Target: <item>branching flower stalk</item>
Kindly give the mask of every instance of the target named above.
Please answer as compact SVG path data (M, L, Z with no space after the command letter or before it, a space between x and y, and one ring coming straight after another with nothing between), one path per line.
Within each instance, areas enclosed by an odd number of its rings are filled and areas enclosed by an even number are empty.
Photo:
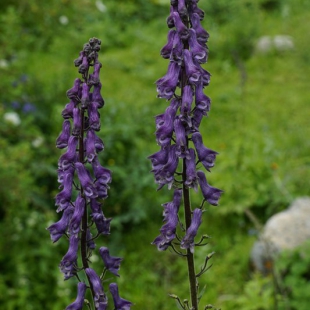
M111 256L107 247L100 247L98 252L104 264L102 275L100 277L90 266L90 257L96 246L95 241L100 235L109 235L111 218L106 218L102 212L103 200L108 197L107 193L111 182L111 171L100 165L97 154L105 149L103 142L96 134L100 129L100 115L98 110L104 106L104 101L101 95L100 69L102 66L98 59L98 53L100 49L101 41L93 37L84 46L74 63L82 77L75 79L73 87L66 92L70 101L61 113L64 119L62 133L57 137L56 147L67 151L58 159L58 179L60 191L56 197L57 212L62 212L61 219L47 228L50 233L53 242L57 242L62 236L66 236L69 242L69 249L62 259L59 266L65 280L76 276L78 281L77 296L75 301L67 306L66 310L78 310L83 309L84 302L90 309L107 310L108 299L103 287L103 278L107 271L117 276L122 258ZM129 310L132 304L119 296L117 284L111 282L109 289L113 299L115 310ZM86 301L86 292L89 288L91 292L93 302Z
M158 97L169 100L169 105L164 113L156 116L156 141L160 147L159 151L149 157L152 163L152 171L159 189L166 185L170 189L174 189L173 201L163 204L164 225L160 228L160 234L153 242L160 251L170 248L179 255L187 258L191 305L187 299L182 302L178 296L171 295L182 309L198 310L198 292L199 288L197 279L208 269L207 264L213 253L207 255L200 271L196 274L194 260L194 252L195 246L202 246L206 244L204 240L209 236L203 235L198 243L194 241L202 220L205 202L216 206L223 191L208 184L205 174L202 170L197 170L197 166L203 166L208 172L214 166L215 158L218 153L204 146L202 136L199 131L199 127L202 120L207 114L210 109L210 98L204 94L203 89L210 83L210 73L200 66L207 61L208 53L207 42L209 35L200 24L204 17L204 12L197 7L198 0L171 0L170 14L167 19L167 24L170 29L168 34L167 43L161 50L161 56L169 60L168 73L156 82L157 86ZM193 210L191 206L190 195L190 189L198 190L198 184L202 193L203 199L201 205ZM185 218L185 226L179 218L178 213L183 197L183 202ZM178 226L178 231L185 232L182 238L177 231ZM211 305L207 305L203 309L209 309Z

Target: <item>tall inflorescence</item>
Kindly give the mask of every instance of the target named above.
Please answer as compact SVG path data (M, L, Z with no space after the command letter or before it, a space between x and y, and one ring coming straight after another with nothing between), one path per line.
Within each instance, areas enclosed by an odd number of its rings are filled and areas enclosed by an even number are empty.
M58 241L62 236L66 236L69 242L68 252L63 257L59 266L65 280L75 276L78 281L77 298L73 303L67 306L66 310L78 310L83 308L87 290L91 291L93 303L87 302L88 307L102 310L107 309L108 299L103 287L102 281L107 271L117 276L122 258L111 256L107 247L100 247L98 251L104 265L103 271L100 277L90 266L92 252L96 247L95 240L101 235L110 235L110 218L106 218L102 210L103 200L107 198L107 194L111 180L111 171L99 164L98 153L104 150L104 143L96 134L100 129L100 115L98 110L104 106L104 101L101 95L100 69L102 66L98 59L98 53L100 49L101 41L92 37L84 46L74 63L82 77L75 79L73 87L66 92L70 101L61 113L64 119L62 131L58 137L56 143L57 148L66 149L65 153L60 156L58 163L58 179L60 191L56 197L57 212L63 213L60 220L47 228L50 233L53 242ZM109 289L114 301L114 307L118 310L130 310L131 302L119 297L117 283L111 283Z
M208 171L213 168L217 152L204 146L202 136L199 130L200 123L210 109L210 98L204 94L204 87L210 83L210 73L200 66L207 61L208 53L207 42L209 35L200 24L204 17L204 12L197 7L198 0L171 0L170 14L167 19L167 24L170 29L167 38L167 44L161 49L161 56L169 61L167 73L156 82L157 86L158 97L169 100L169 105L163 114L156 116L156 141L160 147L159 151L149 157L152 163L152 171L155 177L155 182L159 185L159 189L166 185L170 189L174 190L173 201L163 204L164 225L160 228L160 234L153 242L160 251L170 248L180 255L186 257L188 269L191 305L186 299L183 303L176 295L172 295L183 309L198 310L198 277L207 270L207 263L213 253L206 256L205 261L199 273L195 272L194 255L195 246L200 246L205 244L206 235L202 235L199 241L195 243L195 238L202 220L205 202L216 206L223 191L209 185L204 171L196 169L202 167ZM202 204L192 210L189 189L197 191L199 186L203 197ZM182 203L184 207L184 217L185 225L180 219L178 213ZM208 304L205 308L212 307Z

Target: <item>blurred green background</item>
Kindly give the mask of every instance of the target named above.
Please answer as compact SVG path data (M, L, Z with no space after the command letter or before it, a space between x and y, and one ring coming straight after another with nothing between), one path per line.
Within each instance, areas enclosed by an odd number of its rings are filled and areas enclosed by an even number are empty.
M157 193L147 156L158 150L155 140L154 116L164 112L168 102L156 98L156 80L165 74L168 63L160 57L159 51L165 43L168 30L165 21L169 11L169 0L97 0L56 0L50 1L28 0L2 0L0 4L0 285L0 309L13 310L62 309L76 298L76 283L74 279L63 281L58 265L68 246L65 238L53 245L45 228L58 219L53 201L58 189L56 169L60 151L55 148L55 140L61 129L62 121L61 112L67 101L65 93L78 75L73 63L84 43L94 36L102 40L101 63L102 94L107 105L101 110L102 123L100 136L105 143L105 150L101 156L101 163L114 172L109 196L105 204L104 215L113 217L111 236L97 240L100 245L109 245L112 255L124 257L118 282L121 296L135 303L134 309L176 309L175 301L168 297L168 293L178 294L181 299L188 298L185 261L169 252L159 252L151 244L162 224L162 204L171 200L171 193L165 189ZM309 309L310 285L303 277L304 272L294 273L287 296L277 296L271 276L264 278L249 270L249 252L257 237L255 226L243 211L250 210L262 224L273 214L286 208L295 197L309 195L310 163L309 88L310 68L310 0L201 0L199 4L206 14L203 24L210 34L209 47L210 51L209 60L205 67L212 75L211 85L205 90L212 100L211 111L201 126L205 144L220 153L208 181L225 192L218 207L210 207L204 215L201 231L213 237L207 247L196 250L197 266L203 263L206 254L215 250L216 254L212 259L213 266L200 280L201 286L207 285L201 304L211 303L222 309L262 310L267 309ZM257 43L264 35L273 38L279 35L286 35L294 46L258 50ZM309 269L310 253L307 259L297 259L296 254L285 258L280 262L285 266L293 259L300 268ZM93 255L95 268L102 268L97 256ZM199 201L199 195L193 195L194 204Z

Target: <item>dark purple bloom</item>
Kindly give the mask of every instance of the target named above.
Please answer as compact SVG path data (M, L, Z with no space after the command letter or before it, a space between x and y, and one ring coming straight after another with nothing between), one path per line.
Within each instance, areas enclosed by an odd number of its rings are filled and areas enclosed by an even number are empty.
M103 213L101 209L101 204L96 201L95 199L91 199L90 202L90 206L92 211L91 216L91 217L95 224L98 232L100 234L106 235L110 234L110 223L112 219L110 218L106 218Z
M68 251L61 261L59 266L61 270L61 271L64 275L64 279L66 280L72 277L76 274L77 268L77 255L79 243L79 238L78 238L74 235L70 237L69 242L69 247Z
M207 49L206 47L199 44L197 40L196 33L194 29L189 29L189 40L188 40L191 51L194 58L199 63L205 63L207 59Z
M200 21L200 17L197 13L193 13L190 17L193 28L195 30L196 34L197 40L200 44L204 46L208 40L209 36L208 32L201 26Z
M178 0L178 10L179 14L182 18L186 18L187 16L187 9L185 5L185 0Z
M173 5L171 5L170 8L170 14L167 18L167 25L169 28L173 28L175 26L174 17L174 12L177 12L177 7L176 7Z
M88 107L89 124L90 128L96 131L99 131L100 129L100 116L98 110L98 106L96 102L91 102Z
M181 68L179 64L175 62L170 62L167 73L165 76L156 81L157 87L158 97L161 98L171 99L174 94L178 81L180 70Z
M102 140L96 135L95 136L95 145L96 151L97 153L101 152L104 148L104 144Z
M210 98L203 93L203 85L204 84L200 83L196 86L195 93L195 97L196 109L198 109L204 112L205 115L210 109L211 102Z
M90 284L91 283L93 290L95 294L94 299L95 304L95 308L98 309L102 310L106 309L107 305L107 298L103 290L103 287L101 281L99 277L94 270L90 268L86 268L85 271L89 280Z
M67 152L62 155L59 159L58 163L58 167L65 170L69 168L71 165L75 163L77 156L77 152L76 150L78 142L78 138L74 136L69 137L68 146Z
M158 250L160 251L164 251L170 246L170 242L166 242L166 240L165 236L161 235L159 235L159 236L155 238L155 240L151 243L154 245L156 245Z
M188 158L189 156L188 150L187 147L187 140L185 128L182 123L182 121L180 118L176 118L174 122L174 128L176 139L176 155L181 158Z
M75 106L75 104L73 100L69 100L71 101L67 104L66 105L63 111L62 110L62 115L64 119L74 118L73 117L73 110Z
M74 63L76 67L80 66L82 64L83 58L85 54L84 51L82 51L79 53L79 57L78 58L74 60Z
M89 68L89 65L87 56L85 56L82 58L82 62L80 66L79 65L79 69L78 72L82 74L86 74Z
M178 34L182 40L187 40L189 36L189 31L187 27L186 27L182 21L178 12L174 12L173 15L174 24L176 28Z
M95 85L94 86L93 93L91 95L91 102L97 105L98 108L102 108L104 105L104 100L101 95L101 88L102 86L100 82Z
M54 242L58 241L66 232L69 224L69 222L72 216L74 209L71 205L64 210L64 211L60 220L57 222L49 226L47 229L50 232L51 240Z
M86 151L86 155L87 161L91 163L96 157L96 149L95 144L96 142L95 133L92 129L88 130L86 137L86 141L85 145L86 145L85 149Z
M69 206L71 199L72 194L73 174L71 169L70 168L66 174L65 174L63 183L62 184L63 188L62 191L57 194L55 198L55 205L58 206L57 212L63 211L64 210Z
M90 74L90 76L89 83L93 85L96 85L101 82L100 81L99 75L100 73L100 69L102 66L100 62L98 62L94 64L94 70L93 74Z
M202 222L201 218L202 214L202 210L197 208L193 211L193 213L191 223L186 232L186 234L182 240L180 246L183 249L190 249L190 250L193 254L194 250L194 239L197 234L198 229L200 225Z
M185 185L190 188L194 188L195 191L197 191L198 184L198 180L196 172L196 158L194 149L190 148L189 151L189 156L188 160L186 157L186 178Z
M182 40L179 35L178 33L174 36L173 45L173 46L170 57L170 61L172 61L177 63L180 65L182 65L183 55L183 48L184 48Z
M191 106L193 99L193 91L191 86L190 85L186 85L183 89L182 99L181 114L186 115L190 114L191 110Z
M223 191L219 189L213 187L208 184L204 173L203 171L197 171L197 174L199 183L204 199L210 203L210 204L215 206L218 205L218 201Z
M106 269L108 270L112 273L117 276L119 276L118 272L120 268L120 264L123 259L122 258L110 256L108 248L104 247L101 247L99 250L100 255L104 263Z
M187 76L190 84L197 85L199 82L201 75L201 73L199 67L196 66L193 61L191 52L189 50L185 49L183 53L184 59L184 64Z
M85 109L88 107L90 101L89 96L89 85L87 83L83 83L82 85L82 89L81 106L84 110Z
M85 199L79 195L76 200L74 204L74 212L71 219L69 229L69 233L72 235L78 236L78 234L80 230L80 226L82 218L84 214L85 206Z
M130 310L132 303L129 301L124 299L119 296L118 287L116 283L112 283L109 285L109 289L112 295L114 303L115 310Z
M76 169L79 180L86 196L90 198L95 198L98 196L97 191L89 174L89 173L83 164L79 162L76 162L75 165L75 169Z
M58 137L56 141L56 147L61 149L67 147L68 145L68 141L70 137L71 124L69 120L66 119L63 123L62 131Z
M192 140L195 146L199 160L208 171L214 166L215 159L217 154L219 154L217 152L210 149L204 146L203 143L201 134L199 132L195 132L192 136Z
M207 114L203 111L198 109L195 109L193 113L192 121L193 129L197 131L199 130L199 128L202 118Z
M84 298L87 287L85 283L81 282L79 282L78 285L78 292L76 300L74 302L67 306L65 310L82 310L83 308L84 302Z
M68 98L75 102L77 102L77 101L79 97L80 91L80 86L82 82L78 77L74 82L74 86L66 92Z
M81 122L80 109L77 107L76 106L73 110L73 124L72 135L75 136L79 136L81 132Z
M176 30L172 29L168 32L167 40L167 44L162 48L160 53L163 58L168 59L170 58L171 50L172 52L173 44L174 40L173 40L176 33Z

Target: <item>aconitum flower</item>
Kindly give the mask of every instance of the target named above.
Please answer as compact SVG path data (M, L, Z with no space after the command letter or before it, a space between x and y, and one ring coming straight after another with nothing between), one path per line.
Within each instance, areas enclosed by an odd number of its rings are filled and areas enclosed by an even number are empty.
M59 265L61 271L64 275L65 280L75 276L79 282L83 277L79 276L78 272L85 272L88 283L78 282L78 294L76 300L65 309L70 310L79 310L83 308L85 294L87 289L90 289L96 310L107 310L108 300L103 290L102 280L90 266L91 262L91 253L96 250L95 240L101 235L110 235L110 223L112 219L105 217L102 210L103 200L108 197L109 184L112 180L112 172L100 164L98 154L104 150L104 143L98 135L100 128L100 116L99 109L104 106L104 100L101 95L100 70L102 66L98 59L101 41L93 37L84 46L74 63L82 77L75 79L73 86L67 92L67 96L70 101L61 113L64 119L62 130L56 141L56 148L65 149L64 153L60 156L57 169L59 186L59 193L55 196L56 211L62 213L61 217L58 221L47 228L54 243L64 235L69 238L69 247L67 252L63 257ZM120 267L121 258L109 256L109 250L105 247L101 247L98 252L102 257L106 269L118 277L118 271Z
M192 302L191 306L180 306L186 308L198 309L197 281L193 264L194 240L200 226L204 203L208 203L216 206L223 191L208 185L204 172L196 170L201 163L208 172L214 165L217 152L206 147L203 143L200 127L202 120L210 110L211 102L210 98L204 93L204 89L210 82L210 73L201 66L208 60L208 48L206 44L209 37L208 32L200 25L205 13L197 7L198 0L171 0L170 13L167 19L167 25L170 29L167 38L167 42L161 51L161 56L169 61L167 73L156 81L158 97L169 101L165 113L157 115L155 119L156 129L156 140L160 150L148 157L152 163L152 172L159 189L167 185L168 189L174 189L175 193L182 193L184 209L184 223L180 220L178 212L180 208L171 203L164 205L164 224L160 229L160 235L156 237L152 244L156 245L160 251L170 248L180 255L186 256L188 263ZM200 186L203 199L201 206L192 210L189 191L192 187L196 192ZM179 235L178 230L187 232L183 238Z
M115 310L130 310L132 303L129 301L124 299L119 296L118 287L116 283L112 283L109 285L109 289L112 295L114 303Z

